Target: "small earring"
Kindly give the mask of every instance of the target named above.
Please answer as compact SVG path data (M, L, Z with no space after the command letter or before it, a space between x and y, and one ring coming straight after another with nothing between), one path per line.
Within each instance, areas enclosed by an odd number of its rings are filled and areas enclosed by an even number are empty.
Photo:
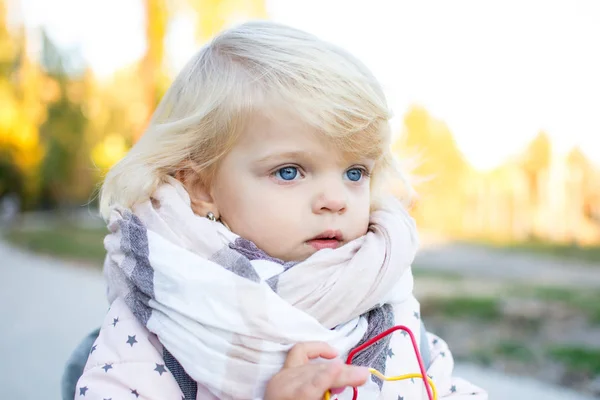
M216 220L216 218L214 214L214 213L209 211L206 216L206 218L213 222L217 221Z

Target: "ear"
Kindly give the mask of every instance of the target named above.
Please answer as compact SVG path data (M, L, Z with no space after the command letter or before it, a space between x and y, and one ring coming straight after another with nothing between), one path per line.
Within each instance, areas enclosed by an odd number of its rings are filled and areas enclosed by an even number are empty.
M175 173L175 178L183 184L190 197L192 210L198 215L204 217L211 211L218 220L220 216L217 207L210 193L210 188L206 184L199 173L193 169L188 167L189 168L182 168Z

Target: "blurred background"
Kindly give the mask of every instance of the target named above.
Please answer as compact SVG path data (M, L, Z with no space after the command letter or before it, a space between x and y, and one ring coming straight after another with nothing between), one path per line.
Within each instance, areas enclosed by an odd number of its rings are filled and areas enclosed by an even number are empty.
M59 382L65 360L81 338L100 323L106 308L101 272L105 229L96 212L96 191L104 173L127 152L143 132L153 110L178 71L198 48L220 30L249 19L271 19L305 29L350 50L368 65L383 84L393 111L394 150L401 158L418 162L412 171L418 196L411 210L422 232L422 248L415 263L416 288L427 327L448 340L463 374L491 391L493 398L600 399L600 2L594 0L512 1L301 0L0 0L0 338L0 399L59 398Z

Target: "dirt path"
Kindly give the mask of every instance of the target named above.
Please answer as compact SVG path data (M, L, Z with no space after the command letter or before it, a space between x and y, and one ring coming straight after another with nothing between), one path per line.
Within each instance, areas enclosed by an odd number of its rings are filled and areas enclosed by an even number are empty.
M22 400L45 399L51 400L60 399L60 380L65 363L75 346L84 336L101 322L107 308L100 271L26 253L13 248L0 241L0 317L2 329L2 339L0 343L0 352L3 361L0 365L0 399L17 399Z

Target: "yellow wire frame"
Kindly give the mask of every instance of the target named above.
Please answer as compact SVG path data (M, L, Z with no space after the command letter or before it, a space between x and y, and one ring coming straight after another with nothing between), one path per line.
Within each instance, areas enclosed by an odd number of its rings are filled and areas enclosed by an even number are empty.
M381 379L385 381L397 381L411 379L416 378L423 379L422 375L418 373L401 375L397 376L388 377L384 375L376 369L370 368L369 370L371 374L376 376ZM437 400L437 391L435 386L432 380L428 376L426 378L431 388L433 396L433 400ZM325 393L324 400L331 400L331 394L329 390Z

